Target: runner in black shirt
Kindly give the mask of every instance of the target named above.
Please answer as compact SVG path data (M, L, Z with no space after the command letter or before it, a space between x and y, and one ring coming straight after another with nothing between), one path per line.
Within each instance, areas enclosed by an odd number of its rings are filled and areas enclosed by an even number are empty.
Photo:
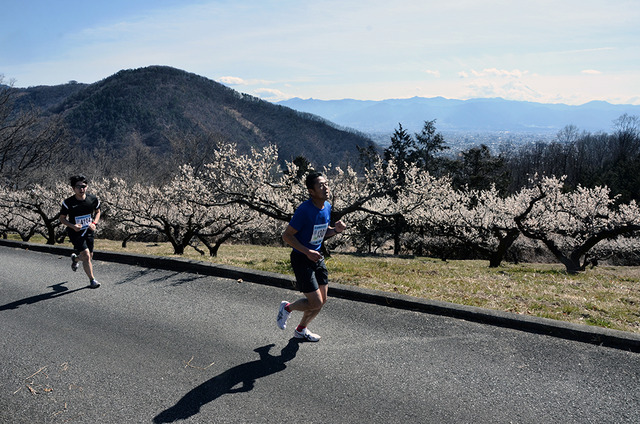
M101 215L100 208L100 202L96 196L91 194L86 193L88 183L86 178L82 175L77 175L70 178L70 183L73 188L75 194L62 202L60 214L60 222L67 227L69 238L74 247L75 251L71 256L72 260L72 270L77 271L79 261L83 262L83 268L90 280L90 288L98 288L101 284L94 278L92 261L94 245L94 234Z

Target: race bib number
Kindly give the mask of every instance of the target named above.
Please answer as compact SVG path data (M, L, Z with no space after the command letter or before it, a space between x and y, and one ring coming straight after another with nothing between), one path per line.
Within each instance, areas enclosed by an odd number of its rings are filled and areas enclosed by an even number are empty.
M326 224L321 224L315 225L313 231L312 236L310 242L310 244L315 245L320 245L322 242L328 228L328 223L324 223Z
M86 229L92 221L92 219L91 215L82 215L84 216L79 216L75 217L75 222L76 224L80 224L82 225L82 229Z

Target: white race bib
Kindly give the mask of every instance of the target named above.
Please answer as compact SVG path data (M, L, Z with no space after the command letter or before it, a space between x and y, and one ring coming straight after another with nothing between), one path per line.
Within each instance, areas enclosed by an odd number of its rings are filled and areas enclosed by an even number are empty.
M75 217L75 222L76 224L80 224L82 225L82 229L86 229L92 221L92 218L90 214L88 215L79 216Z
M324 223L326 224L319 224L314 226L313 232L311 237L310 244L315 245L320 245L322 242L325 236L326 232L328 228L328 223Z

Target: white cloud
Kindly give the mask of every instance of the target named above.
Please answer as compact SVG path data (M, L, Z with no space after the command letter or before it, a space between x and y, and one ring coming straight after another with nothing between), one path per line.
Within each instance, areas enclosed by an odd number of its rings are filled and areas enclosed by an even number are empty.
M237 77L227 76L223 76L218 79L218 81L224 84L231 85L248 85L248 84L244 79Z
M502 69L492 68L486 68L481 71L471 70L471 74L477 77L501 77L516 78L520 78L529 73L527 71L522 71L515 69L511 71Z
M228 85L244 86L267 85L271 85L275 82L266 80L258 79L245 79L240 77L228 76L223 76L218 78L218 82Z
M499 97L507 99L535 101L540 101L544 96L531 86L535 83L536 77L531 75L529 71L516 69L511 70L495 68L484 68L480 70L473 69L460 71L456 74L465 81L463 98Z
M263 99L268 101L275 102L288 99L292 97L292 96L286 94L279 90L275 89L264 88L254 89L253 91L257 96Z
M487 98L499 97L512 100L529 101L539 101L544 100L545 96L529 86L524 82L517 79L501 80L477 78L471 81L466 85L469 92L469 98L480 98L489 97Z
M440 76L440 72L437 70L425 70L424 72L427 74L435 76L437 78L441 77Z
M589 75L601 75L602 73L601 71L590 69L585 70L581 71L582 74Z

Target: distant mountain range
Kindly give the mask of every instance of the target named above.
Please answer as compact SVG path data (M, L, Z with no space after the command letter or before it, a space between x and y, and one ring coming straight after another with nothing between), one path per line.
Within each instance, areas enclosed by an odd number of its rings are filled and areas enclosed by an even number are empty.
M640 116L640 106L630 105L616 105L601 101L594 101L578 106L505 100L501 98L491 98L464 100L454 100L441 97L429 98L414 97L407 99L393 99L378 101L364 101L348 99L340 100L323 100L294 98L277 103L302 112L315 114L341 126L355 129L367 133L392 133L400 122L403 127L411 132L420 131L425 121L436 119L436 128L440 131L492 132L503 131L522 133L555 133L568 125L575 125L580 131L599 132L610 132L614 120L624 114Z
M302 155L316 165L343 164L358 157L357 146L366 147L374 144L369 138L355 131L338 128L319 116L301 112L244 94L201 76L166 66L152 66L144 68L121 71L105 79L92 84L71 83L57 86L40 86L25 88L9 88L15 90L17 107L41 109L45 115L59 116L65 121L74 137L86 148L99 145L111 152L118 152L134 142L140 142L155 154L161 156L176 148L175 143L188 137L205 140L216 140L236 143L240 152L247 153L251 147L260 148L269 144L277 144L281 160L291 160Z

